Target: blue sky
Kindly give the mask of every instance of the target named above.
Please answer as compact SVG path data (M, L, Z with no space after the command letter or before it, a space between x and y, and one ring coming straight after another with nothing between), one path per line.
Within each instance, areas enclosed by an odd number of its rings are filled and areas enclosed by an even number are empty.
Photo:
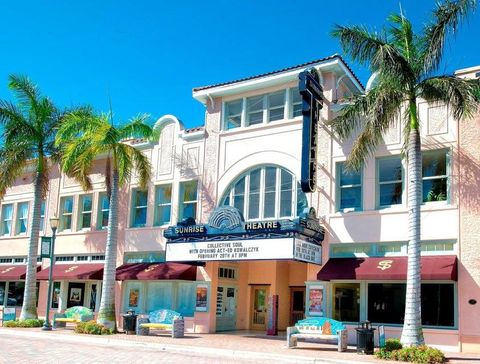
M117 123L121 122L139 113L149 113L153 121L165 114L174 114L189 127L203 125L204 107L190 96L193 87L237 79L294 65L341 52L338 42L329 35L333 24L365 24L378 29L384 24L387 16L399 9L399 0L326 1L278 0L159 1L93 0L71 1L0 1L0 99L10 99L11 95L7 87L7 76L12 73L27 75L38 84L42 91L62 107L86 104L92 105L98 110L108 111L110 99ZM442 71L447 72L480 64L480 8L461 28L456 38L447 49ZM403 0L402 9L418 28L426 22L435 0ZM369 71L353 63L349 64L365 85L369 75Z

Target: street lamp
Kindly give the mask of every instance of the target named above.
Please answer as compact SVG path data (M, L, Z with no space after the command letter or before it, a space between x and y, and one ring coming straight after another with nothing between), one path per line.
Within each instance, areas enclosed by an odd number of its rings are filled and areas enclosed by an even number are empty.
M50 219L50 225L52 232L52 236L50 250L50 263L49 272L48 285L47 302L45 320L42 330L52 330L52 326L50 324L49 317L49 313L51 304L52 294L52 279L54 263L54 252L56 232L59 224L59 218L54 215Z

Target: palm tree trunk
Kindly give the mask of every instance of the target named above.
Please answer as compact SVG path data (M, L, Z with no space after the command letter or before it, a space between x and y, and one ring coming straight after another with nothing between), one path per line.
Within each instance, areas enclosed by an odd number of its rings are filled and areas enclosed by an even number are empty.
M115 287L116 281L115 277L116 271L117 247L118 223L118 209L119 203L118 199L119 187L119 176L117 168L115 166L113 170L111 195L110 196L109 217L107 233L107 238L104 269L101 300L97 322L104 325L109 328L116 329L115 297Z
M37 298L36 281L38 247L40 228L40 221L42 197L42 187L44 175L43 172L37 172L37 176L35 180L34 191L33 209L32 218L29 225L30 233L26 272L26 276L24 292L24 298L20 316L21 320L37 318Z
M408 206L409 210L408 217L409 230L408 253L407 283L406 288L406 302L404 323L401 338L402 345L410 346L424 344L421 316L421 264L420 253L421 249L420 240L420 224L421 220L420 209L422 201L422 167L421 144L417 115L416 100L410 100L410 130L408 144Z

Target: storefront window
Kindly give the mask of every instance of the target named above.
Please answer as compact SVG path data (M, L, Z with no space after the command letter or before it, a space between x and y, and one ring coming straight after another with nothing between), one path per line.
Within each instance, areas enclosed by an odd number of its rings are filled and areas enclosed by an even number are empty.
M5 303L5 294L6 282L0 282L0 306L3 306Z
M53 286L52 297L52 303L51 308L57 308L59 307L60 297L60 289L61 283L59 282L54 282Z
M405 288L405 284L388 284L376 283L374 284L368 284L368 319L372 322L381 323L400 324L404 322L405 300L405 296L406 292Z
M334 314L334 319L339 321L346 322L358 322L360 318L360 283L338 283L333 285L334 301L334 306L333 310Z
M355 171L347 170L344 162L337 163L338 186L337 193L338 207L340 211L349 210L361 210L362 206L362 184L361 171Z
M294 217L298 216L308 205L306 197L295 178L290 172L282 168L271 166L267 166L253 169L245 173L230 185L225 194L222 200L222 204L237 207L247 220L251 220L275 218Z
M147 284L146 305L146 311L149 312L156 310L163 309L174 309L173 304L173 297L174 299L173 290L173 284L169 282L150 282Z
M378 206L383 207L400 204L402 203L402 192L403 184L402 180L403 174L403 170L400 156L396 157L379 159L377 163L378 171L378 184L377 188L378 198Z
M196 299L196 282L178 282L177 299L177 304L176 311L180 313L185 317L190 317L194 315Z
M445 149L440 151L431 151L423 153L422 164L423 194L423 202L442 201L447 200L447 184L448 180L447 169L447 159L448 153Z
M25 283L26 282L9 282L8 287L8 291L7 306L13 307L17 306L22 306L23 302Z
M406 287L406 283L370 283L368 286L368 320L375 323L394 324L403 324L404 320ZM421 304L422 320L422 324L426 326L441 326L452 327L455 325L454 320L454 284L445 284L429 283L421 285L421 294L422 300Z

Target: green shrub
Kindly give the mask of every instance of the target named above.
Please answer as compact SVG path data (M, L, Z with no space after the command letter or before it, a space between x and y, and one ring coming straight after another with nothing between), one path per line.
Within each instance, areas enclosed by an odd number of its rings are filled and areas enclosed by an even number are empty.
M110 329L109 329L93 320L86 322L81 322L77 324L74 330L77 333L83 334L100 335L109 335L114 333L114 330Z
M425 345L408 347L402 347L402 345L398 339L388 339L385 347L375 352L375 356L380 359L410 362L418 364L441 364L446 362L444 354L439 350Z
M4 322L3 326L5 327L16 328L25 328L42 327L44 323L44 320L40 319L28 319L24 320L16 320L8 321Z

